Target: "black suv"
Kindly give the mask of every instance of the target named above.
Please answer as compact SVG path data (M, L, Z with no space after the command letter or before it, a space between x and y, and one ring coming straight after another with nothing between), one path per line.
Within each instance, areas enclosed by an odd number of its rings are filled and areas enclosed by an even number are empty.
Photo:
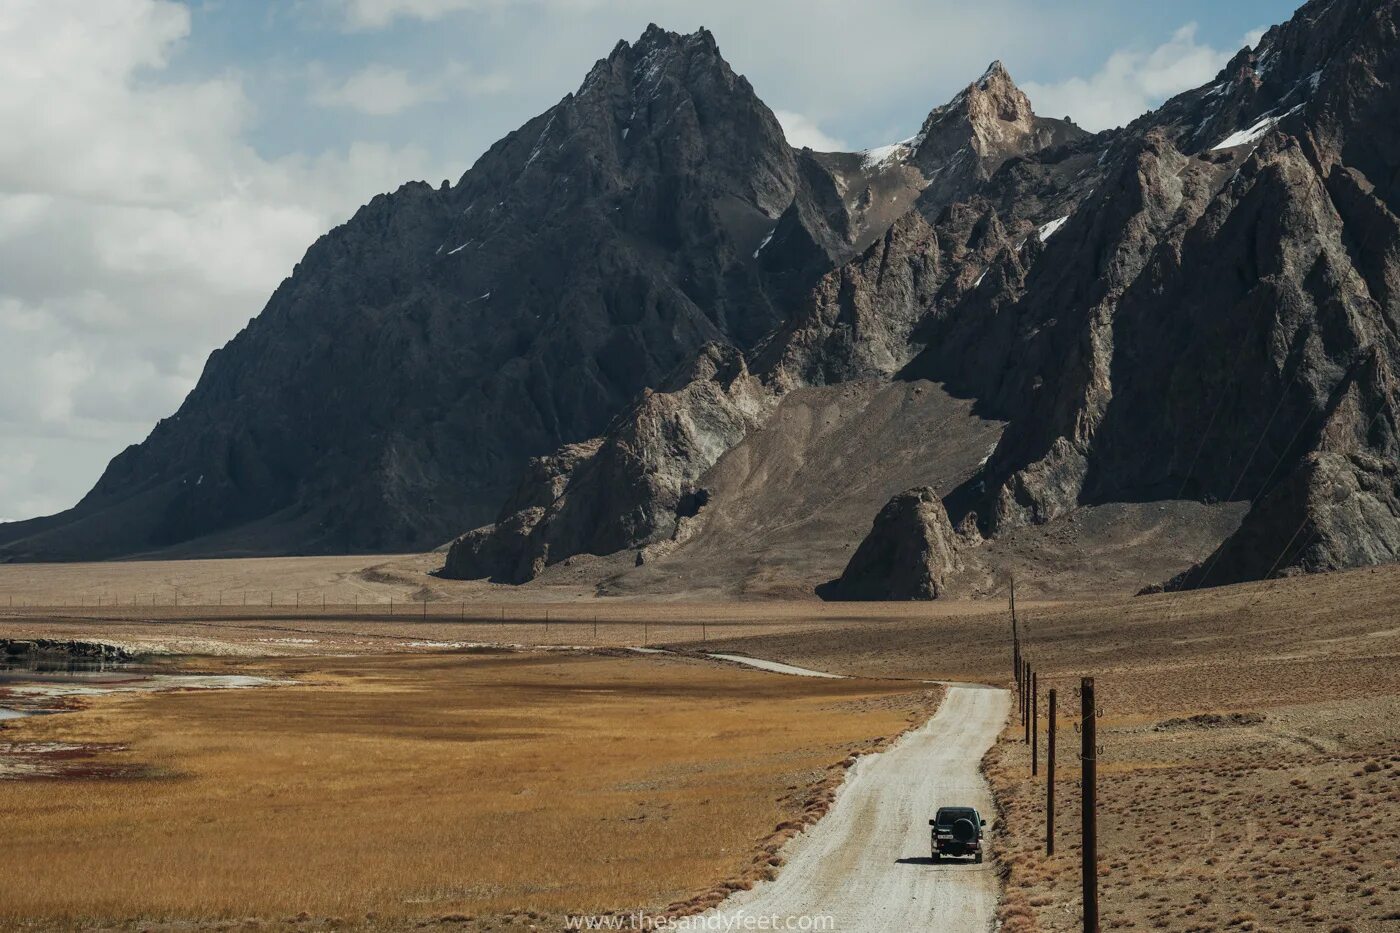
M982 839L986 822L973 807L941 807L930 821L932 858L936 863L943 856L973 856L975 864L983 862Z

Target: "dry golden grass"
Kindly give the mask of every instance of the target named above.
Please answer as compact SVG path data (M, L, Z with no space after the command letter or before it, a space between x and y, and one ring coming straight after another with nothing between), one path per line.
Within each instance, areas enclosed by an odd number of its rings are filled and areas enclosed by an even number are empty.
M393 925L410 919L643 908L656 909L704 892L722 878L749 879L771 856L757 847L778 827L820 808L821 789L850 753L896 734L927 714L930 694L900 684L796 678L672 658L466 653L210 662L201 667L294 677L296 685L255 690L106 697L85 711L8 724L6 739L118 745L99 757L141 777L0 781L0 924L80 925L128 920L316 917Z
M1006 809L1006 831L993 834L1010 875L1002 914L1005 928L1073 930L1078 922L1077 810L1070 689L1082 675L1094 675L1106 714L1100 725L1101 871L1105 929L1390 931L1400 926L1400 762L1400 582L1400 565L1193 593L1025 606L1026 647L1046 686L1061 688L1060 855L1042 857L1042 785L1029 783L1023 747L1006 742L989 755L988 768ZM400 650L422 639L551 643L591 641L591 614L600 614L600 645L648 641L697 644L704 619L708 646L860 675L1007 682L1009 669L1008 625L997 604L819 606L808 602L677 603L601 600L564 603L564 592L534 588L509 596L477 584L451 585L428 604L428 621L307 610L265 614L162 609L156 614L84 610L91 618L63 618L40 612L0 620L0 635L126 635L151 641L184 637L247 653ZM1167 721L1230 712L1263 717L1258 723L1212 727ZM466 604L468 622L448 618L457 597ZM508 622L486 618L505 609Z

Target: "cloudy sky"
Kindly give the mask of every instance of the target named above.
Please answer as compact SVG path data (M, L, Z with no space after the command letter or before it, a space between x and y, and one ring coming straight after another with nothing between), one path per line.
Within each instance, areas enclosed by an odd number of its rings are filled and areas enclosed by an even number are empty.
M1294 0L1178 0L1172 3L1113 0L702 0L3 0L0 4L0 279L0 520L31 517L69 507L91 486L111 457L177 408L210 353L245 324L314 239L374 194L413 179L455 180L491 142L573 90L594 61L653 21L675 30L711 27L725 55L777 113L794 144L858 150L910 136L926 114L1000 57L1043 114L1072 117L1092 129L1122 124L1177 91L1203 83L1264 27L1288 18Z

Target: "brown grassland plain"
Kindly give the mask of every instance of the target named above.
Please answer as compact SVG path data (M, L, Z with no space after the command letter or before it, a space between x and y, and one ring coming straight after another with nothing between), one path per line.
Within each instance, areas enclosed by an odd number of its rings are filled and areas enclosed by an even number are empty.
M1098 704L1100 905L1103 929L1210 931L1256 930L1391 933L1400 929L1400 566L1386 567L1201 591L1038 607L1024 613L1025 652L1041 680L1039 753L1044 764L1046 689L1058 689L1057 854L1045 857L1044 771L1031 779L1029 750L1016 716L985 762L1004 813L993 841L1006 879L1002 930L1081 930L1078 705L1074 692L1082 676L1095 677ZM873 623L860 631L789 633L734 640L727 647L798 664L865 675L923 676L1008 683L1011 669L1008 619L984 616Z
M0 730L2 740L98 746L87 767L46 779L0 781L0 926L144 926L150 923L241 921L394 926L446 918L471 929L557 925L561 913L661 908L689 898L716 900L729 884L746 885L770 869L779 840L818 813L852 753L873 749L931 713L938 692L895 682L789 677L683 658L594 654L462 652L267 659L199 659L200 671L261 674L293 683L247 690L115 695L97 698L78 712L10 722Z
M985 763L1004 810L992 837L1005 879L1003 930L1078 930L1080 906L1074 686L1082 675L1096 677L1100 706L1100 888L1104 929L1370 931L1400 929L1400 565L1180 594L1023 605L1027 657L1061 696L1057 855L1043 856L1043 784L1029 779L1028 753L1014 721ZM362 557L337 566L344 587L395 587L427 597L427 620L352 605L358 612L304 606L275 612L159 606L155 609L96 607L93 593L77 611L0 610L0 635L106 636L139 645L196 646L227 654L306 654L423 650L421 642L484 641L599 644L660 644L728 650L867 677L944 679L1006 684L1010 673L1009 627L1002 602L824 606L810 602L650 603L643 600L570 600L561 591L472 587L444 590L426 574L430 559L403 559L367 567ZM94 587L138 592L163 573L185 581L187 598L228 571L206 568L104 568ZM45 600L61 601L72 581L0 566L0 592L22 585ZM650 869L635 861L616 867L617 890L627 892ZM610 907L661 902L673 895L643 892L597 901ZM691 879L724 877L739 861L703 866ZM745 829L748 848L771 828L772 819L756 819ZM714 746L707 742L690 760L697 776L707 769ZM782 690L824 690L827 686L778 677ZM641 832L668 828L658 817L631 828ZM308 583L327 579L321 567L305 571Z

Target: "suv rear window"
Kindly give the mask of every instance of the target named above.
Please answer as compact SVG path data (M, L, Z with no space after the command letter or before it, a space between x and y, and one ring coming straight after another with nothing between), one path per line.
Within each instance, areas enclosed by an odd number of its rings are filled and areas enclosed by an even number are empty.
M936 823L941 826L950 826L958 820L965 818L977 823L976 811L970 808L945 808L938 811L936 815Z

